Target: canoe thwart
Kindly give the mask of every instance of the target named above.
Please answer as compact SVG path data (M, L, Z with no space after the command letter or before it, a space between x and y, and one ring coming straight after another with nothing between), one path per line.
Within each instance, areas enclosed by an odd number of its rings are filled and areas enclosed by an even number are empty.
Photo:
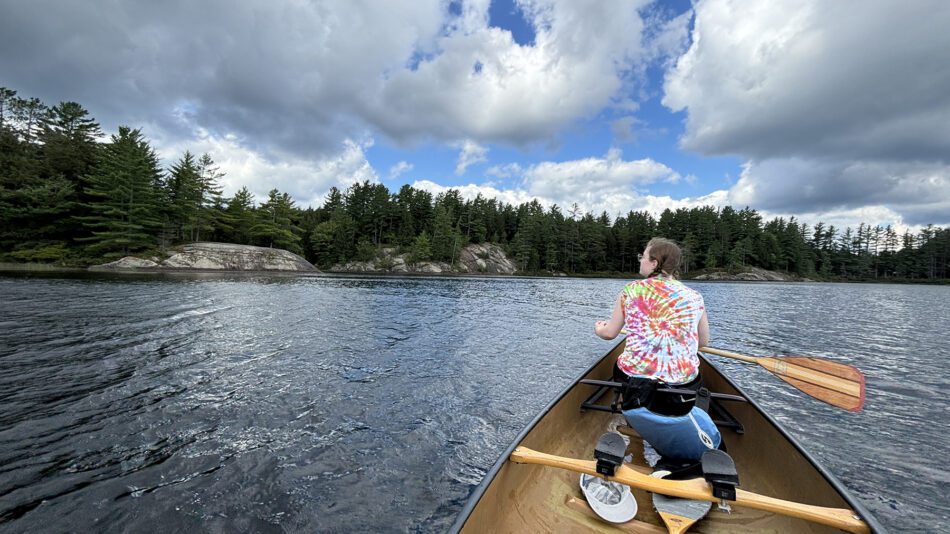
M623 383L612 381L607 381L591 379L583 379L578 382L581 384L597 386L615 389L619 389L623 387ZM711 399L741 402L746 402L746 399L742 396L710 392L709 394ZM657 388L656 392L689 395L693 395L698 393L694 390L675 388Z

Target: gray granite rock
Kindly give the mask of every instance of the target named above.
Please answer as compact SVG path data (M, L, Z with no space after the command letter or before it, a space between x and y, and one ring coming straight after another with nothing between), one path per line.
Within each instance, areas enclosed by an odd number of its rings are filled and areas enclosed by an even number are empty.
M100 265L90 267L89 270L114 270L137 269L153 269L160 266L157 262L147 259L143 259L131 256L128 256L116 261Z
M459 262L464 272L509 275L516 273L517 269L514 263L508 259L501 247L493 244L485 243L480 244L474 244L464 247L460 254Z
M411 263L408 253L398 254L395 248L389 247L384 247L380 249L377 257L370 261L364 262L348 262L344 264L336 264L331 267L331 271L338 272L377 272L438 274L447 273L478 273L511 275L517 271L515 264L507 258L503 250L497 245L485 243L469 245L463 248L459 256L459 260L454 266L448 263L428 261Z
M798 279L792 277L784 274L755 267L752 267L745 271L737 273L719 272L709 273L695 277L694 280L744 281L794 281Z
M315 267L300 256L281 249L222 243L200 242L181 246L179 250L161 263L162 267L178 269L221 270L299 271L316 271Z

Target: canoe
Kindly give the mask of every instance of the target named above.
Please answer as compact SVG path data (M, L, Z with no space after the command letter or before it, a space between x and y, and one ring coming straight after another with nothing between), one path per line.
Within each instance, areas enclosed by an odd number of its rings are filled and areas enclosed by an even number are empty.
M660 516L653 508L652 494L634 487L638 511L633 521L619 525L604 522L588 507L579 487L577 472L541 465L515 463L511 458L513 451L526 449L572 459L593 460L593 449L600 436L622 416L607 411L614 395L609 391L597 398L598 387L583 383L582 380L610 380L612 368L623 349L622 340L556 398L521 433L499 459L470 497L451 528L451 532L475 533L488 532L649 532L661 534L667 531ZM796 503L849 510L848 516L864 524L868 532L885 532L879 523L849 491L797 443L783 428L709 360L702 356L702 373L706 386L711 392L742 397L744 402L715 400L709 412L719 427L728 452L735 462L741 490ZM841 532L836 528L801 519L733 504L729 513L714 506L709 514L690 528L690 532ZM649 473L650 469L644 461L642 440L633 433L628 451L634 453L634 464L627 466L640 473Z

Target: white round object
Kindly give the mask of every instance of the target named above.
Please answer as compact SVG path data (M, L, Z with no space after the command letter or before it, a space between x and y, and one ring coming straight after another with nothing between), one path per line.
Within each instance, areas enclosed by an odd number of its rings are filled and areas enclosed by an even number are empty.
M607 481L602 478L586 474L582 474L580 478L580 487L592 509L604 520L614 523L624 523L634 518L638 509L636 500L633 496L630 487L616 482Z

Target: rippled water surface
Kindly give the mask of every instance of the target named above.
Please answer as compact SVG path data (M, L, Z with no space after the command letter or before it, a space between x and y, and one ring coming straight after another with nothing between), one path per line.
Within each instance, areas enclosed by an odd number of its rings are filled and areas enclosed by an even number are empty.
M237 275L154 277L0 277L0 531L256 531L444 531L501 452L538 411L612 345L592 335L592 321L606 317L621 280L313 277ZM859 414L848 414L811 400L754 366L720 360L724 368L891 529L935 531L949 529L946 402L950 287L880 285L693 283L706 297L716 346L754 354L808 354L838 359L859 366L868 377L867 409Z

